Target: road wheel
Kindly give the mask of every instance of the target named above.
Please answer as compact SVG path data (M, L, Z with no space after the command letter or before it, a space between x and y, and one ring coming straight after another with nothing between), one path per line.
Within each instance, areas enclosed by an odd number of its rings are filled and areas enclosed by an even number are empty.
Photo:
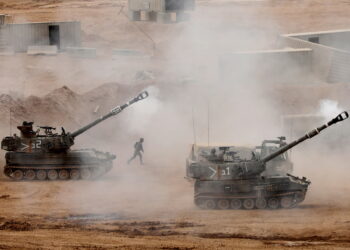
M49 170L47 176L48 174L48 179L51 180L57 180L58 176L58 174L56 170Z
M63 169L59 171L59 179L62 180L67 180L69 177L69 172L67 170Z
M242 201L239 199L232 199L231 202L231 208L234 209L241 209L242 205Z
M36 175L37 179L42 181L46 179L47 177L47 172L44 170L40 170L38 171L37 171Z
M18 170L15 170L12 174L12 178L17 181L18 181L22 180L24 175L22 170L16 169Z
M256 201L256 207L259 209L265 209L267 205L267 202L265 198L258 198Z
M279 200L276 198L269 198L268 201L268 207L272 209L277 209L279 206Z
M30 180L30 181L34 180L36 175L34 170L27 170L25 173L25 179Z
M209 200L205 200L204 203L204 207L207 209L214 209L216 208L216 204L214 200L210 199Z
M219 209L225 210L230 208L230 204L229 200L225 199L220 199L217 203L218 210Z
M80 177L80 171L77 169L72 169L70 172L70 179L74 180L78 180Z
M244 208L249 210L254 208L255 204L254 200L252 199L245 199L243 202L243 206Z
M91 171L88 169L82 169L81 172L81 178L85 180L90 179L91 175Z
M291 208L293 206L294 202L293 203L293 198L289 196L285 197L282 197L281 202L281 207L284 208Z

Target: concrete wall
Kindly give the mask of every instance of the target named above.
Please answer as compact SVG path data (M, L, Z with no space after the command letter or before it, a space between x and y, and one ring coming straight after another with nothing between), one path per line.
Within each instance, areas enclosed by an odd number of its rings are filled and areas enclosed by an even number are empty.
M280 50L264 51L240 52L225 54L220 57L220 70L222 78L226 82L239 82L243 83L250 82L259 82L296 83L302 82L306 78L310 77L312 52L310 49L300 49L298 50Z
M4 25L5 23L6 16L1 14L0 15L0 25Z
M36 23L14 24L8 24L2 27L4 35L5 33L9 44L13 47L15 52L26 52L29 46L33 46L50 45L49 34L49 25L59 25L60 41L60 49L64 50L65 48L70 47L79 47L81 44L81 31L80 22L52 22L50 23Z
M7 34L5 30L0 28L0 52L2 52L8 50L8 41L7 37L8 38Z
M338 49L321 44L312 43L308 41L308 37L315 37L315 34L310 35L306 35L293 37L286 35L281 37L284 45L289 47L296 48L308 48L312 49L312 70L314 73L320 80L330 82L332 83L339 82L345 83L350 82L350 53L346 51ZM335 35L329 36L321 34L320 37L320 43L322 42L331 44L335 44L335 42L331 43L330 37L332 37L332 41L335 41ZM337 38L342 39L346 39L347 34L343 33ZM341 41L343 42L350 41L350 40Z
M324 32L317 34L318 33L312 34L306 34L302 35L290 36L299 39L306 40L304 41L309 41L310 38L318 37L319 39L319 44L334 48L336 49L343 50L350 52L350 31L341 31L337 32L333 32L325 33Z
M64 23L59 23L61 31L61 49L64 49L68 47L77 47L81 46L81 26L80 22L69 22L71 23L66 22Z
M333 53L331 65L329 70L329 74L327 80L330 82L338 83L337 82L343 83L350 82L350 53L346 52L336 51L336 49Z
M148 11L165 12L169 12L184 11L193 10L195 5L195 0L129 0L128 2L129 10L132 11Z
M129 0L128 3L129 10L136 11L158 11L165 12L165 1L163 0Z

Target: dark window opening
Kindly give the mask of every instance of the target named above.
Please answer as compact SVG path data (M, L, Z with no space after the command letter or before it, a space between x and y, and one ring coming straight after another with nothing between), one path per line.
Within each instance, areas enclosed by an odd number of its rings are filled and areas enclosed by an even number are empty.
M49 35L50 45L56 45L59 50L60 48L60 33L59 26L57 25L50 25L49 28Z
M173 12L180 11L193 10L194 8L194 4L195 4L194 0L186 0L188 1L182 0L166 0L165 3L165 10L168 11L175 11Z
M310 42L319 44L319 37L312 37L308 38L308 41Z

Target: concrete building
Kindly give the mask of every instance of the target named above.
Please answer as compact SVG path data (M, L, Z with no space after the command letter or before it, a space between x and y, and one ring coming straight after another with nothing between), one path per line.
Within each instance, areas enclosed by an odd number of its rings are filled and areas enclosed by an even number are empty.
M308 48L304 48L302 49L283 49L269 50L238 52L227 53L220 56L219 61L220 74L224 82L255 83L253 82L262 83L266 82L271 83L303 83L305 80L305 76L313 77L310 75L312 64L311 66L312 50Z
M57 46L58 50L64 50L68 47L81 47L81 26L80 22L48 22L46 23L32 23L10 24L6 23L0 26L0 41L2 41L3 45L11 46L15 52L27 52L28 47L33 46Z
M0 14L0 25L4 25L5 23L6 15L2 14Z
M313 32L305 33L291 34L281 35L283 45L294 48L307 48L312 49L312 71L323 81L332 82L350 82L350 30L335 30L331 31Z
M302 83L309 82L350 83L350 30L334 30L332 31L324 31L304 33L288 34L281 35L279 47L284 49L256 51L240 52L228 53L220 57L220 65L221 75L225 80L232 81L243 81L291 83L296 82Z
M189 15L186 11L194 10L195 6L195 0L128 0L129 18L132 21L150 21L162 23L167 23L184 21L189 19Z
M3 28L6 23L10 23L9 21L11 18L11 16L3 14L0 14L0 55L14 54L12 53L14 52L10 49L9 48L6 33Z

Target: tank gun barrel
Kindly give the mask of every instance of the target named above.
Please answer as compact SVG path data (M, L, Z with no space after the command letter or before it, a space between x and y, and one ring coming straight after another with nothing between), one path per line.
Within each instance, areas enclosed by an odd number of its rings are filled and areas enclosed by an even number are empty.
M148 97L149 95L147 91L144 91L132 99L128 102L122 105L116 107L111 110L110 112L96 120L85 126L81 128L70 134L71 137L74 138L78 136L86 131L92 127L109 118L113 116L117 115L124 110L124 109L133 104Z
M282 147L278 150L271 154L265 157L260 160L261 162L265 163L273 159L279 155L284 153L295 146L304 141L313 137L317 135L323 130L330 126L335 124L348 118L349 116L348 112L344 111L334 118L328 122L321 126L313 130L306 134L302 137Z

